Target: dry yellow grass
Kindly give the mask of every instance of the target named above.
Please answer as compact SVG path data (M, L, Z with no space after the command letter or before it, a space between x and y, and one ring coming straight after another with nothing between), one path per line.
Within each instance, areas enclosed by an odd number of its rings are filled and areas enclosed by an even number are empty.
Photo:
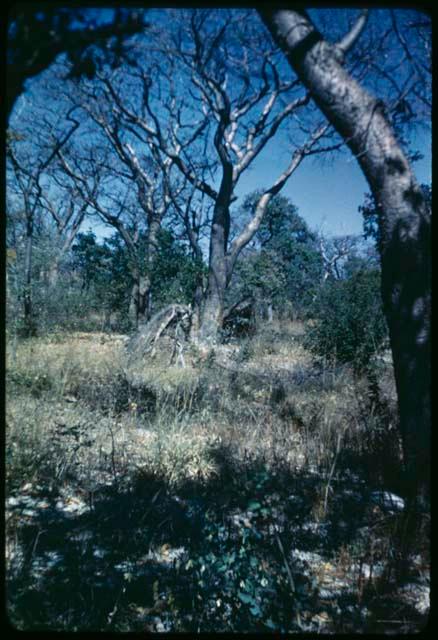
M58 372L69 366L77 366L91 373L97 373L108 367L117 360L122 352L123 344L123 336L112 336L110 340L102 333L91 334L77 332L65 335L61 341L48 338L35 338L24 341L18 343L14 355L11 348L7 348L7 368L30 370L37 369L48 369L48 371Z
M294 469L307 465L327 471L341 435L352 446L359 446L364 431L359 415L358 395L348 368L324 373L316 382L306 377L312 366L312 359L299 342L304 325L296 323L266 328L248 343L244 359L239 361L238 349L218 348L214 365L189 363L185 368L169 365L164 357L151 360L131 361L124 348L125 337L121 335L71 333L56 339L35 339L18 343L14 354L8 349L7 361L8 387L7 408L9 450L12 456L7 464L25 467L24 458L29 459L32 473L37 473L39 455L32 457L31 451L51 450L51 441L59 424L76 426L89 435L90 445L82 449L82 460L97 473L99 467L110 473L109 459L116 460L120 473L137 468L165 477L171 485L193 477L206 478L217 472L211 454L219 441L236 460L259 459L271 466L281 464ZM284 381L281 400L272 401L278 379ZM145 392L153 398L154 411L142 404ZM391 387L391 378L386 374L385 385ZM304 382L294 382L296 373Z

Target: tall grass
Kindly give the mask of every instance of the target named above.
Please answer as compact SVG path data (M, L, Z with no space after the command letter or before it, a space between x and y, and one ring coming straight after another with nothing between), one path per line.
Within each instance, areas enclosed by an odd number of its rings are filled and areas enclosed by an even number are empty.
M213 589L220 564L219 549L233 558L235 541L228 535L229 522L236 518L243 519L235 536L242 550L239 584L254 571L254 553L263 567L266 540L273 538L269 553L276 571L258 576L273 589L276 574L288 563L271 531L283 531L288 537L303 518L311 517L316 526L330 526L334 536L341 535L340 486L364 486L395 489L400 460L396 422L394 384L389 366L382 362L380 379L382 396L388 401L389 419L384 425L367 395L367 380L360 381L346 365L315 363L302 344L303 324L295 323L264 327L250 340L217 348L206 358L192 347L185 356L186 366L169 365L169 353L159 351L156 358L135 360L125 348L124 336L72 333L7 344L6 466L8 495L43 492L87 503L95 520L96 534L113 546L112 554L123 554L117 538L143 556L146 535L148 554L167 536L189 535L201 553L188 570L193 584L202 584L202 576L210 576L192 604L182 611L184 573L176 573L180 582L167 596L173 629L193 630L187 612L192 610L203 616L210 605L209 588ZM234 620L252 630L265 628L241 610L237 592L264 616L255 586L250 595L229 581L223 584L231 609L223 619L212 618L211 624L230 630ZM91 607L81 616L75 603L70 616L59 603L60 629L75 626L107 628L108 611L117 610L118 595L111 592L114 603L103 606L99 625ZM336 562L343 564L347 576L372 550L360 535L342 546ZM12 598L14 615L25 626L21 598L33 598L34 582L23 565L11 580L18 593ZM7 540L25 540L25 530L19 519L8 518ZM381 529L380 554L389 554L396 523ZM290 587L286 571L280 590L288 620L296 620L288 602ZM180 496L190 496L185 511L201 519L192 529L182 517ZM81 562L77 590L81 591L88 582L86 567L95 560ZM36 554L41 527L27 544L29 558ZM288 504L288 495L302 490L305 499ZM119 625L121 630L133 629L132 615L125 610L128 622ZM209 496L205 507L195 507L197 496ZM124 521L130 522L128 535L116 532ZM149 597L156 603L161 597L156 589ZM50 629L50 610L44 619Z
M237 458L246 457L263 459L270 465L280 464L322 471L330 468L341 438L344 458L362 452L373 428L372 410L364 417L364 389L358 388L348 367L315 367L310 356L301 345L302 326L295 322L285 332L263 330L236 351L219 350L211 362L201 364L189 359L187 367L169 366L165 358L139 362L129 358L121 336L103 338L102 334L67 334L63 340L32 339L21 342L7 353L7 400L8 438L12 452L18 440L20 455L9 460L9 474L13 474L14 464L36 451L31 469L38 470L40 457L50 460L50 450L44 451L59 423L78 424L84 431L106 433L110 427L117 434L120 428L132 438L138 431L155 432L144 455L152 465L159 447L161 462L153 465L156 471L169 458L168 466L178 467L177 457L188 460L191 447L204 433L226 444ZM195 456L200 468L209 468L208 447L201 447ZM386 393L394 394L387 375Z

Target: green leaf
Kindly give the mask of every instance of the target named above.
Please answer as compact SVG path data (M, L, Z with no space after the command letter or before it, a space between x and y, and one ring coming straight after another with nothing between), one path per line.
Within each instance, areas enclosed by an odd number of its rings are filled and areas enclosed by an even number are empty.
M256 511L261 508L261 506L260 502L256 501L250 501L248 504L248 510L252 511Z
M261 614L261 610L259 606L256 604L255 604L250 607L250 611L253 616L258 616Z
M239 591L238 594L237 593L239 599L245 604L249 604L256 605L256 603L253 597L248 594Z

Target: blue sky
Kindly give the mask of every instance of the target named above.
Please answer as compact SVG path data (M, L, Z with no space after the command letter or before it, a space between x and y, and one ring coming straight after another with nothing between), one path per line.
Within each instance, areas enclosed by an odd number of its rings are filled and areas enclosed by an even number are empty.
M323 231L325 235L361 234L362 230L362 217L358 210L359 205L363 204L365 194L369 189L361 170L350 152L346 151L327 161L313 157L307 159L290 178L281 194L289 197L298 208L300 214L312 229ZM423 133L417 135L412 141L412 148L421 150L425 157L412 165L419 183L431 183L431 136ZM278 166L266 159L262 166L256 168L242 177L241 188L245 193L269 184L278 172Z
M364 202L364 194L370 190L357 163L349 151L345 151L329 159L315 157L307 158L291 177L282 191L298 208L300 214L312 229L321 231L327 236L350 234L360 234L362 230L362 217L357 208ZM250 169L243 174L236 190L239 199L236 203L237 207L248 193L271 185L287 165L290 158L290 152L276 139L272 141ZM420 183L431 183L431 134L424 130L415 132L411 140L410 149L420 151L425 157L414 164L413 168ZM333 29L337 28L341 36L346 30L350 12L341 11L334 22L331 17L334 10L330 10L328 17L332 36L336 39ZM389 20L388 11L372 11L371 22ZM100 224L94 228L98 235L111 235L112 230ZM317 21L327 19L323 11L310 12Z
M349 151L345 150L328 159L324 156L314 156L307 158L290 178L282 191L282 195L287 196L298 208L299 213L313 230L321 231L328 236L351 234L360 234L362 230L362 218L357 208L364 202L364 194L370 190L357 163ZM239 198L235 206L238 207L246 195L257 189L271 186L288 164L290 160L291 149L287 149L285 140L279 140L278 135L269 144L251 168L243 174L236 189L236 194ZM411 141L411 149L421 151L425 157L413 166L419 182L431 183L431 135L424 130L417 133ZM87 219L83 226L83 231L92 228L99 238L108 237L114 233L114 229L96 220ZM112 9L98 9L95 16L102 22L111 17ZM339 28L343 33L346 26L340 23Z
M315 157L307 158L291 177L281 193L292 201L298 208L299 212L311 229L321 231L327 236L333 236L362 233L362 217L358 210L364 199L364 194L370 190L357 163L348 150L330 160L319 159ZM246 172L242 177L237 190L239 200L236 204L240 204L246 194L269 185L276 179L288 161L284 157L281 165L277 155L271 157L268 151L251 170ZM412 148L421 150L425 157L412 165L419 183L431 183L431 135L424 132L417 134L412 140ZM98 237L110 237L115 230L97 222L91 226ZM90 222L85 222L84 229L90 228Z

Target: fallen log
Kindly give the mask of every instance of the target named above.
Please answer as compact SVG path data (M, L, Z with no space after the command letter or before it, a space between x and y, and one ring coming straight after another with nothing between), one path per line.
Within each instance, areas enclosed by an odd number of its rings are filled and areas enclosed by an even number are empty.
M175 343L172 358L177 351L181 353L180 343L187 339L189 330L192 313L190 305L172 304L161 310L152 317L149 322L139 328L129 341L127 345L127 350L130 355L134 357L143 357L148 355L152 358L155 356L159 340L165 335L168 335L172 330Z

